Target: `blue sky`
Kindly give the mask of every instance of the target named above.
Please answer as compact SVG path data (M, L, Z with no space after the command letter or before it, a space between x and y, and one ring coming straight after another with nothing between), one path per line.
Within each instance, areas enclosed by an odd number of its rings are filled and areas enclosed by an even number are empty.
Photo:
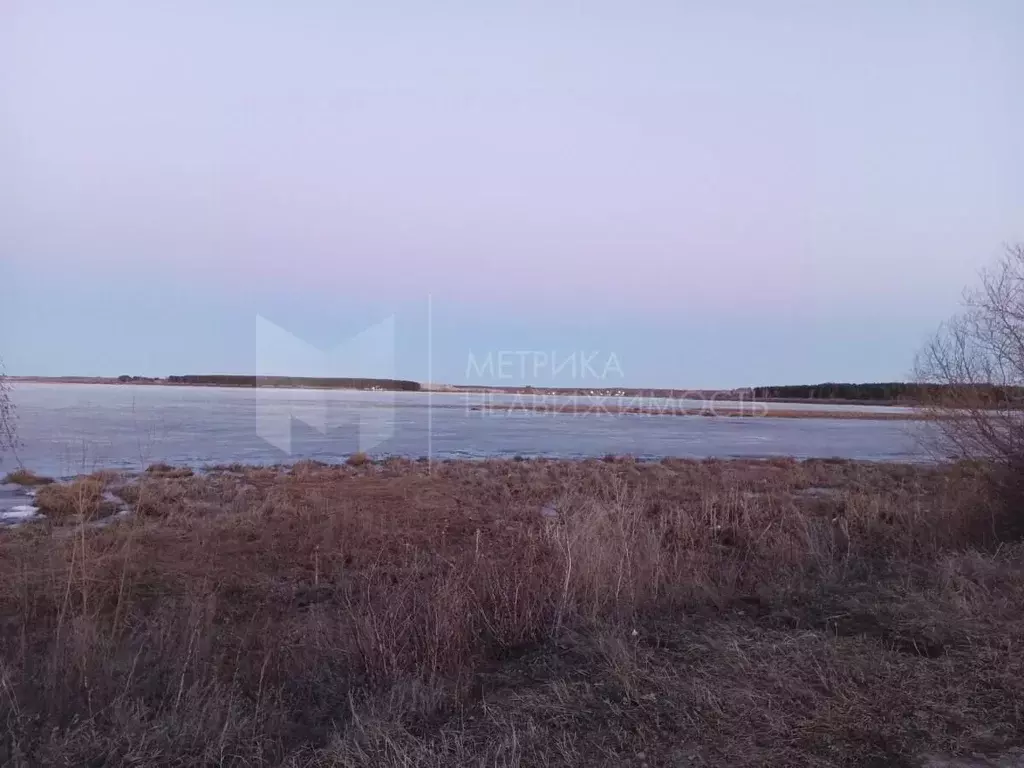
M379 373L379 357L335 355L314 370L278 370L292 359L264 348L259 316L325 352L394 317L389 369L403 377L464 383L470 357L542 351L551 361L589 353L618 364L606 385L688 387L904 378L921 341L956 306L962 289L1005 243L1024 239L1024 57L1018 45L1024 7L1014 1L863 3L588 3L100 2L85 4L14 0L0 6L0 354L14 374ZM504 383L578 385L563 368Z

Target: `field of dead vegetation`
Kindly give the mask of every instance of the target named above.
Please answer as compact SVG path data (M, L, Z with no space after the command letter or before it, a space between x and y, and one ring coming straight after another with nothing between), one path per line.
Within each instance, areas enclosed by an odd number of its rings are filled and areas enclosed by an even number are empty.
M1024 743L1024 550L1005 533L1001 514L987 502L981 469L965 464L938 467L813 460L637 462L627 458L430 463L362 458L342 466L220 467L201 472L159 465L135 477L106 471L64 483L34 483L43 520L0 530L0 760L4 765L269 766L913 766L956 755L1008 755Z

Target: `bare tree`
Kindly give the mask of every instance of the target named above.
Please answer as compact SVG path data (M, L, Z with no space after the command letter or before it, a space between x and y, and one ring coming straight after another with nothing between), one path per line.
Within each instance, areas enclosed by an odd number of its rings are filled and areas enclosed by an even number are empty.
M12 401L10 384L4 370L2 359L0 359L0 460L5 451L9 450L13 451L16 446L15 414L14 405Z
M930 411L931 444L946 456L983 461L991 468L1003 491L1010 492L1015 503L1024 489L1024 414L1022 398L1024 383L1024 245L1010 246L994 265L981 273L980 285L965 292L962 312L945 323L919 354L915 366L915 377L921 385L922 405Z

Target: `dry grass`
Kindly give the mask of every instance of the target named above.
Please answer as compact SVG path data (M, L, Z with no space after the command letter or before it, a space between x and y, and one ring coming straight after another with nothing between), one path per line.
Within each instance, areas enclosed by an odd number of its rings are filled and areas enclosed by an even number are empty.
M640 463L618 457L608 462L498 461L425 464L398 459L336 468L306 461L291 468L218 471L187 478L152 472L118 491L140 514L102 528L81 528L65 537L43 526L0 533L0 715L7 724L0 759L15 764L376 766L509 765L912 765L924 754L1006 750L1024 733L1024 659L1016 650L1024 637L1024 551L999 541L979 470L791 460Z
M7 474L3 479L3 483L15 484L25 486L36 486L49 484L54 482L52 478L42 476L24 468L20 468Z
M349 466L356 467L362 466L371 461L370 457L364 452L360 451L351 455L347 458L345 463Z
M35 504L43 514L55 522L79 522L109 515L117 511L117 503L105 496L104 492L110 483L113 475L101 472L75 479L68 483L53 483L40 486L36 492Z
M146 470L148 474L156 475L164 477L172 477L176 478L191 477L194 473L192 469L188 467L175 467L166 463L158 462L148 466Z

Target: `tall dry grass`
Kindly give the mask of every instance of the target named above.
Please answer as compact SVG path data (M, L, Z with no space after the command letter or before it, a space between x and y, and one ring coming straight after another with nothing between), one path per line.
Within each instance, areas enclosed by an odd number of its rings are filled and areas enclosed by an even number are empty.
M589 636L587 658L621 690L643 689L633 632L654 622L705 619L738 609L775 616L777 605L817 605L854 584L904 583L964 552L996 545L981 480L969 465L937 469L829 462L636 462L625 459L605 462L496 461L426 465L399 460L333 468L309 462L287 469L242 469L190 476L161 469L130 483L110 475L60 486L73 508L44 525L0 533L0 715L7 724L0 753L11 764L260 765L425 764L482 759L473 739L493 737L506 747L494 764L531 763L515 724L486 709L486 681ZM110 489L131 502L138 514L107 526L64 524L87 519L95 487ZM585 745L564 743L544 759L585 759ZM888 628L878 638L903 642Z

